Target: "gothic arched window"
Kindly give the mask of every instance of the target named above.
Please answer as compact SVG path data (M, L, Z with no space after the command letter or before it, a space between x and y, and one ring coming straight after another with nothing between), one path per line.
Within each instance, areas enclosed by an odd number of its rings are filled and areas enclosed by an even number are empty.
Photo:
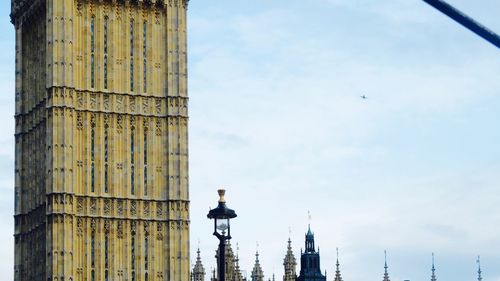
M130 89L133 93L134 89L134 22L135 21L131 20L130 25Z
M135 234L136 233L132 232L131 243L131 262L132 276L132 280L135 280Z
M130 154L131 160L130 158L131 166L131 194L134 194L135 192L135 150L134 152L135 146L135 127L133 126L131 127L130 144Z
M91 264L92 272L95 267L95 233L96 232L92 231L91 236Z
M91 88L94 88L95 84L95 17L93 14L91 18L90 29L90 61L90 72Z
M104 28L103 36L104 38L103 42L104 48L104 62L103 66L104 78L104 89L107 89L108 87L108 30L109 20L108 16L105 16L104 19L104 25L103 30Z
M148 233L146 233L146 235L144 243L144 266L145 270L148 270L149 254L148 256L149 247L148 242L149 244L148 237Z
M105 265L105 269L108 269L109 267L109 236L106 232L105 236L104 247L105 254L104 255Z
M106 123L104 130L104 192L107 193L108 193L108 186L109 182L108 175L108 133L108 126Z
M95 124L91 124L91 149L90 147L91 153L91 192L95 192Z
M144 21L143 26L143 71L143 90L145 94L147 91L147 23L148 22Z
M148 192L148 169L147 165L148 161L148 139L147 135L148 133L148 129L146 128L144 128L144 152L143 150L144 157L143 161L144 161L143 173L144 179L144 195L147 196Z

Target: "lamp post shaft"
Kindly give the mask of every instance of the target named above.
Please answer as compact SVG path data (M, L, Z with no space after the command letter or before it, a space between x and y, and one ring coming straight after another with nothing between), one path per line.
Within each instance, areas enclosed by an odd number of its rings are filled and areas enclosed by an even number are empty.
M225 239L220 239L219 250L218 272L218 281L225 281Z

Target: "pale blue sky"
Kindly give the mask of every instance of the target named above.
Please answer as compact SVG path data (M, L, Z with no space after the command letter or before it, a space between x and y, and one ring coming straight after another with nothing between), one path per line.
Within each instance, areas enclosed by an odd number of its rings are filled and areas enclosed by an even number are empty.
M216 206L218 186L226 186L228 203L240 215L233 222L233 243L239 242L242 267L250 271L253 264L256 240L260 243L261 262L267 277L274 271L279 281L283 273L282 264L290 226L294 250L298 259L307 226L307 210L312 212L312 228L316 235L316 243L321 249L322 267L333 280L336 246L341 248L342 272L346 281L381 280L383 272L383 250L388 249L391 280L429 280L431 251L436 253L438 281L472 280L476 278L475 255L482 254L485 280L500 281L500 137L500 58L498 50L419 0L230 0L207 1L191 0L189 8L190 179L193 254L199 240L206 269L215 265L214 253L217 243L206 215L210 206ZM3 15L0 51L0 85L5 92L0 97L0 111L3 129L0 135L0 230L1 272L12 272L13 192L13 150L14 52L13 27L8 23L9 1L1 1L0 10ZM492 0L475 1L448 0L453 4L495 31L500 32L500 2ZM359 99L364 93L369 100Z

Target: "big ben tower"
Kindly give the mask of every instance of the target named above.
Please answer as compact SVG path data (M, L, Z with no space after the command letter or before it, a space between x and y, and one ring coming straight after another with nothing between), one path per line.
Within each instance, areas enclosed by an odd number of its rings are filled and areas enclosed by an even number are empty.
M188 0L12 0L11 18L16 30L16 78L15 251L15 281L104 281L189 280L189 250L188 134L186 40L186 12Z

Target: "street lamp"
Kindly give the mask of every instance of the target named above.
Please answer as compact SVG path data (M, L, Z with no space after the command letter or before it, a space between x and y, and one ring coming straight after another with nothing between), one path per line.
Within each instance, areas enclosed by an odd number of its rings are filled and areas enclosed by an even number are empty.
M214 231L213 235L219 239L218 271L218 281L225 281L225 241L231 239L230 230L230 219L234 218L237 216L234 210L227 208L225 203L226 203L224 198L225 192L224 188L218 190L219 197L218 206L214 209L210 210L207 216L210 219L214 219Z

